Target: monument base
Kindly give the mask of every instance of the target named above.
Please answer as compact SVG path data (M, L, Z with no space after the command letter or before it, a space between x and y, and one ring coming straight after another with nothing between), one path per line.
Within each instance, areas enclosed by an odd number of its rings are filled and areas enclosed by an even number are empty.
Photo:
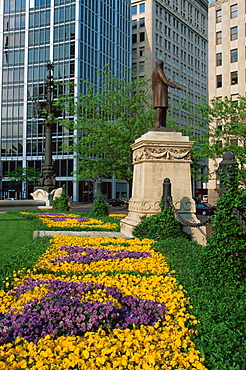
M133 160L134 168L132 197L129 202L129 211L128 216L121 221L121 232L127 236L132 238L132 232L135 226L139 224L142 216L150 216L160 211L159 203L162 197L163 182L165 178L169 178L172 185L172 197L174 206L180 216L189 222L196 223L200 223L195 214L195 203L192 197L190 167L190 149L193 144L187 136L182 136L181 132L176 132L158 129L160 130L152 130L143 135L131 146L133 150ZM205 227L193 228L189 227L185 227L185 231L190 233L193 239L199 243L204 245L206 242L206 231Z

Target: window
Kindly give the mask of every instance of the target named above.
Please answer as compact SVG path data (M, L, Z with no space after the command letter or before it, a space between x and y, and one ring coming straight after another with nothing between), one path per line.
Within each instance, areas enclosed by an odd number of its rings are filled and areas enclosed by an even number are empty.
M238 60L238 49L232 49L231 52L231 63L237 62Z
M230 30L230 40L233 41L231 40L236 40L238 37L238 30L236 25L234 28L233 26Z
M222 22L222 9L220 9L216 11L216 23L218 23Z
M140 27L144 27L145 25L145 18L140 18L139 23Z
M137 58L137 49L135 48L133 49L132 50L132 57L133 59Z
M139 50L139 56L141 57L145 56L145 48L143 47L142 46Z
M140 35L140 42L145 41L145 32L142 32L138 35Z
M137 13L137 6L135 5L136 6L132 6L132 15L136 15Z
M145 62L143 61L144 62L139 62L139 72L144 72L145 68Z
M231 6L230 9L230 18L234 18L237 17L238 13L238 4L235 4Z
M222 43L222 31L218 31L217 33L216 31L216 45L218 45Z
M238 83L238 71L233 71L235 72L231 72L231 85L239 84Z
M132 43L136 43L137 41L137 34L132 34Z
M216 66L218 66L222 65L222 53L217 53L216 56Z
M220 74L221 75L217 75L216 78L216 86L217 88L222 87L222 75Z
M133 20L132 23L132 29L136 29L137 27L137 20Z
M145 3L143 3L139 5L139 7L140 13L144 13L145 11Z

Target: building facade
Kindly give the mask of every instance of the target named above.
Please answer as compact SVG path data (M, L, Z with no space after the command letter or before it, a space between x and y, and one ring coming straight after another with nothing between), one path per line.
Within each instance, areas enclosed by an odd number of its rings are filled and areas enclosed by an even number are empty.
M218 0L209 3L209 76L208 83L209 101L215 97L227 97L237 101L237 95L245 96L246 88L246 69L245 65L246 51L246 40L245 36L246 18L246 10L245 1L241 0ZM211 176L208 186L208 201L213 204L217 200L219 191L219 183L216 171L220 158L216 162L212 160L209 161L210 176Z
M45 83L47 74L46 63L50 61L54 63L54 79L63 82L79 83L83 78L89 80L94 84L99 84L97 74L105 64L109 64L113 72L119 72L129 71L131 67L131 17L130 0L7 0L0 3L0 120L2 189L1 199L11 196L20 198L29 196L31 188L25 189L20 185L11 190L12 185L4 176L5 172L12 171L19 166L41 169L44 158L44 130L43 119L38 117L36 107L36 102L45 99ZM67 153L60 145L72 143L77 133L57 125L53 134L53 156L55 172L59 186L65 185L69 194L75 201L90 201L94 191L91 179L77 182L72 172L76 170L76 158L73 153ZM110 197L120 196L126 190L126 183L116 183L114 179L103 180L103 193Z
M187 114L179 108L179 104L184 103L189 99L192 106L198 105L203 99L207 102L207 55L208 33L208 4L206 0L200 0L196 1L190 0L132 0L132 65L133 69L136 73L138 80L145 77L150 78L155 66L156 59L160 59L164 61L164 72L171 81L178 83L184 88L181 91L176 89L169 89L171 116L181 128L193 124L187 119ZM196 127L196 122L194 122L194 130L196 135L201 135L201 128Z

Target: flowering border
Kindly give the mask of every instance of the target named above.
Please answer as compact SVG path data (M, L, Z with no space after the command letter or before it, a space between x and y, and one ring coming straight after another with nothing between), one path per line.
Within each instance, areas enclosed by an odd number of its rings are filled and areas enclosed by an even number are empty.
M114 326L107 325L107 320L98 325L98 329L86 331L84 335L62 333L58 335L52 332L37 340L30 340L17 336L15 340L0 346L0 369L13 370L17 368L30 369L61 369L151 369L194 369L205 370L202 360L192 341L192 337L196 334L195 330L187 327L197 323L194 316L185 311L189 301L185 296L185 292L182 286L178 286L173 272L169 268L164 258L153 250L152 246L154 242L150 240L101 238L93 237L88 238L57 236L52 237L51 247L40 259L33 270L26 273L22 276L16 276L14 289L6 293L0 291L0 311L5 318L11 318L11 314L20 316L30 308L29 314L34 314L34 306L39 314L39 319L42 314L37 307L53 299L56 292L59 296L85 304L89 307L97 307L95 320L103 320L108 309L119 313L123 303L129 299L134 310L138 307L144 316L143 304L148 308L153 322L135 322L141 315L128 310L132 321L128 327L117 327L117 319ZM88 244L96 250L101 248L103 252L122 251L140 253L147 253L139 258L124 258L118 262L122 264L122 273L109 274L107 264L105 270L94 276L95 268L91 266L91 274L78 271L73 276L69 269L61 276L44 273L39 273L40 269L46 269L46 265L50 258L50 253L64 253L63 246L68 245L72 248L82 248L85 252ZM65 313L67 305L63 304L63 315L58 323L63 328L61 321L69 321L65 324L70 326L71 317ZM135 260L139 268L133 274L128 272L128 267ZM82 289L83 295L73 294L67 286ZM160 263L162 271L158 271L157 263ZM64 294L60 294L61 286L65 289ZM160 313L155 316L155 308ZM109 271L115 273L114 267ZM89 323L88 319L81 322ZM66 296L65 292L72 293ZM82 311L81 316L86 312ZM60 288L56 290L54 286Z
M28 215L32 215L38 218L46 227L54 229L73 230L73 229L96 230L104 230L102 229L110 230L114 230L118 228L118 223L104 222L100 220L94 218L90 218L82 217L76 214L52 213L37 213L21 212L21 214Z

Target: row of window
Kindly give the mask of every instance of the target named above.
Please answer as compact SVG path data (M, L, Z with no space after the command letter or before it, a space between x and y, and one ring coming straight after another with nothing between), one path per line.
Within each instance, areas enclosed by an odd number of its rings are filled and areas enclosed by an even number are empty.
M238 71L235 71L231 72L231 85L239 84L238 83ZM216 87L218 88L222 87L222 74L220 74L216 76Z
M4 16L3 29L5 31L16 30L25 29L25 14L16 14L14 15L10 15Z
M206 53L201 50L200 49L199 47L195 46L194 45L192 42L188 41L188 44L187 41L183 36L179 37L179 34L174 31L173 32L173 41L177 43L178 43L185 48L187 47L189 51L193 53L194 50L195 55L205 60L206 58ZM162 36L156 33L156 43L160 45L162 45ZM168 36L171 37L171 30L170 28L166 28L168 29ZM165 34L166 36L166 31Z
M194 32L188 29L188 37L193 41L194 39L195 44L204 48L205 48L206 43L204 42L202 41L204 40L197 35L192 33ZM165 35L171 38L171 34L174 41L179 42L179 33L175 32L176 31L171 32L171 28L165 25L163 29L164 35ZM180 38L180 42L182 46L183 43L186 48L186 42L187 38L182 36ZM162 32L162 27L160 22L159 22L157 27L155 28L159 31ZM186 26L184 26L182 27L183 31L181 31L181 34L183 34L185 37L186 35ZM189 43L192 45L193 45L193 43Z
M49 26L50 24L50 9L46 9L41 11L35 10L35 12L30 12L29 17L29 29L37 27L37 25L42 26Z
M22 155L23 153L23 144L21 140L13 140L9 141L2 141L1 144L1 155L6 156L15 156Z
M138 62L140 63L132 63L132 71L135 73L141 73L145 71L145 62L143 61Z
M237 62L238 60L238 50L237 48L235 49L230 50L230 59L231 63ZM221 52L216 54L216 66L221 66L222 64L222 54Z
M136 15L140 13L140 14L145 12L145 3L142 3L138 5L134 5L131 7L132 11L132 15Z
M23 11L25 10L26 2L25 0L5 0L4 3L4 10L5 14L7 12L19 11Z
M138 20L133 20L132 23L132 29L137 29L138 27L142 28L140 27L145 27L145 18L141 18L137 21Z
M232 19L237 17L238 15L238 4L234 4L230 6L230 18ZM222 9L218 9L216 12L216 23L218 23L222 22Z
M232 41L238 39L238 27L236 26L230 28L230 41ZM217 33L216 31L216 45L222 44L222 31L218 31Z
M188 7L186 9L186 2L182 4L181 5L181 13L182 17L186 18L186 11L187 9L188 18L188 22L189 22L199 29L204 33L205 33L206 29L206 19L205 14L203 14L191 4L189 3L188 2ZM160 6L156 3L156 14L161 17L164 16L164 20L170 22L171 15L165 10ZM176 13L178 10L178 6L174 6L176 7L173 7Z
M138 49L136 49L136 48L132 50L132 58L135 59L139 57L144 57L145 55L145 47L143 47L145 46L141 47Z
M172 65L172 67L177 69L178 71L180 68L180 72L182 72L185 74L187 73L188 75L196 80L199 80L201 84L202 83L206 84L206 78L204 73L200 74L200 70L199 69L187 66L185 63L179 61L179 59L171 58L170 54L165 53L160 49L156 48L155 55L157 60L158 59L163 59L165 63L169 64L167 65Z
M140 42L145 41L145 32L141 32L138 34L132 34L132 44L134 44L138 42L139 41ZM138 36L139 36L139 40L138 41Z

